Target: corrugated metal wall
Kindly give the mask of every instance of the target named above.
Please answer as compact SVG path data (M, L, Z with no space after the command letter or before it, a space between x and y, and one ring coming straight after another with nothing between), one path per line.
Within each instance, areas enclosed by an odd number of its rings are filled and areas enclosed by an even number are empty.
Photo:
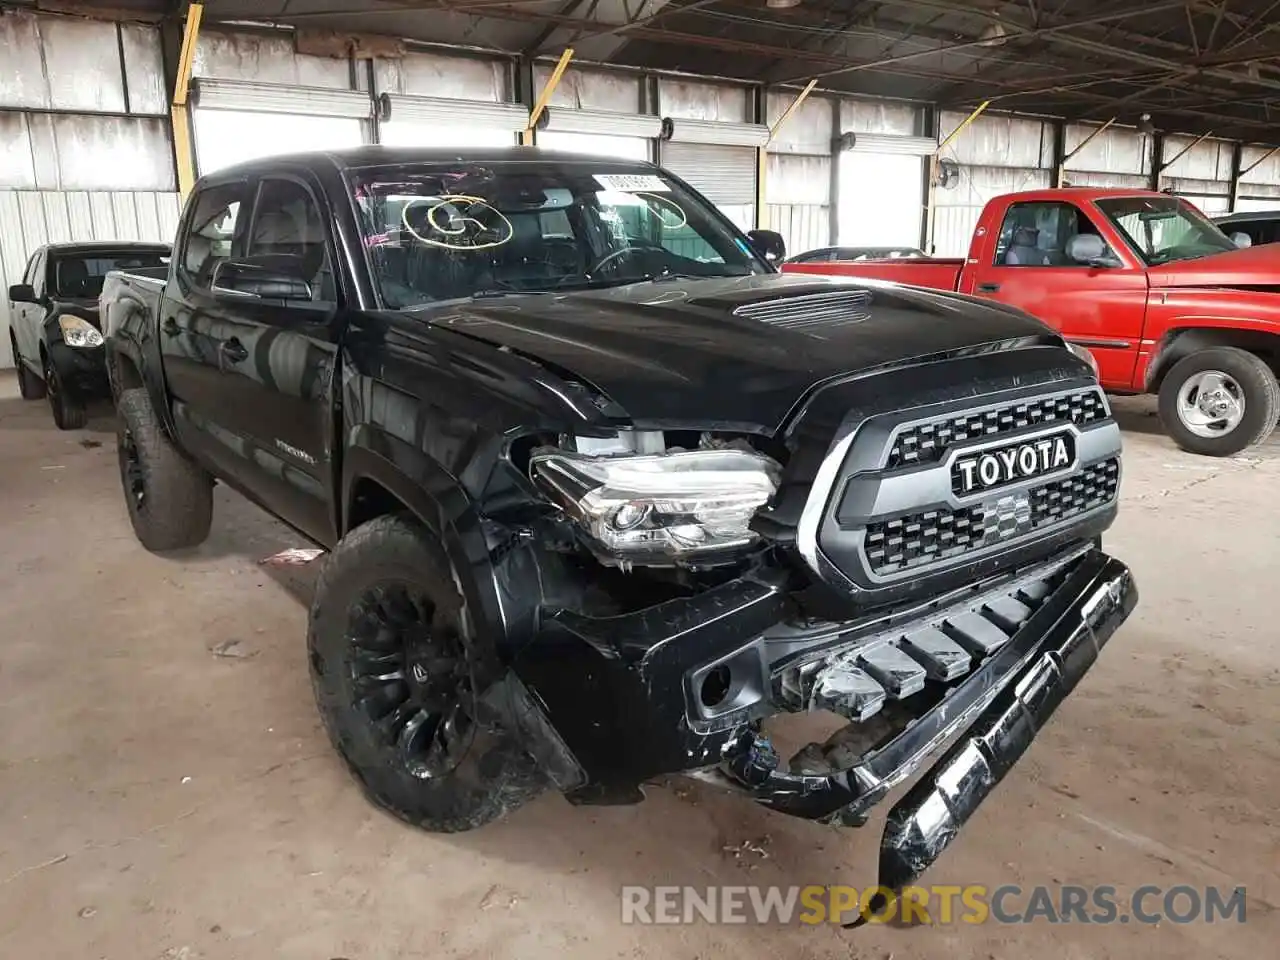
M77 240L169 240L176 225L178 206L159 34L156 28L10 10L0 20L0 50L4 50L0 80L0 150L0 293L20 280L30 253L42 243ZM0 367L11 366L8 298L0 295Z
M954 186L936 191L933 231L933 254L942 257L961 257L966 256L973 231L983 208L988 201L1004 193L1049 187L1053 154L1052 124L1041 120L983 115L965 128L941 155L958 163L960 175ZM941 135L943 140L965 120L965 114L944 112L941 119Z
M766 208L762 226L782 233L789 255L832 243L831 224L832 143L839 106L838 101L811 96L795 110L770 144L765 183ZM767 123L774 125L794 101L797 93L793 91L771 92L767 98Z

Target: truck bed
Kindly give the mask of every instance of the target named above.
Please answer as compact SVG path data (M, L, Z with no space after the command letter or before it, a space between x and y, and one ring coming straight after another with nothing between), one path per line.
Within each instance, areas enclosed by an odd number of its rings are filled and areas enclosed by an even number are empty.
M798 273L818 275L876 279L915 286L953 291L957 289L962 268L965 261L961 259L910 258L879 260L839 261L787 264L782 267L783 273Z
M104 279L102 291L99 297L99 313L103 337L109 337L127 323L140 327L145 318L152 316L159 305L167 279L168 266L136 268L130 271L109 271Z

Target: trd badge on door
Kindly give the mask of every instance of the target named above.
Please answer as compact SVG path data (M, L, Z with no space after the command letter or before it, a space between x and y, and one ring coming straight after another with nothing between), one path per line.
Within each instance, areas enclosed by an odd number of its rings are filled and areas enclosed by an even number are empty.
M1053 435L957 458L952 468L952 484L954 492L962 495L1003 486L1007 484L1056 472L1075 463L1075 439L1072 433L1064 431Z
M314 457L299 449L276 438L275 444L279 449L297 459L309 464L315 464L316 461Z

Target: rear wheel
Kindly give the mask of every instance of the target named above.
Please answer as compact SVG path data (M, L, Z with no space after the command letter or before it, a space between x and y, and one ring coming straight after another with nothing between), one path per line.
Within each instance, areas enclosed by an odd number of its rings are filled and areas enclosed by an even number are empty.
M150 551L163 551L195 546L207 538L211 526L212 508L212 479L204 470L184 456L170 441L157 420L145 389L136 388L122 391L117 406L117 448L122 485L132 526L139 541Z
M51 359L46 356L44 364L44 381L48 399L55 424L59 429L68 430L83 428L87 421L87 411L83 400L68 389Z
M1261 442L1271 433L1280 415L1280 385L1270 367L1258 357L1242 349L1231 347L1213 347L1187 356L1175 364L1164 379L1159 393L1159 411L1166 429L1179 446L1191 452L1213 456L1231 456Z
M318 708L332 742L373 802L413 825L435 832L457 832L481 826L518 807L540 791L542 785L531 758L478 707L477 696L482 687L480 641L468 634L463 604L442 551L425 527L402 517L384 516L364 524L344 537L326 560L316 588L309 624L308 642L312 681Z
M24 399L32 400L44 398L45 393L45 386L42 380L27 367L20 354L15 334L10 330L11 351L17 371L20 396Z

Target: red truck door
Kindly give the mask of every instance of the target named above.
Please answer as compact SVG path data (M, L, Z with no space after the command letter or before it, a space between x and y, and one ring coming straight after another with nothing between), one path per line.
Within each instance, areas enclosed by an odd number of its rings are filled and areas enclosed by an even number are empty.
M960 292L998 300L1029 312L1062 333L1069 340L1089 349L1098 363L1103 386L1113 389L1130 389L1140 346L1148 292L1146 271L1100 213L1070 200L1036 200L1012 202L1006 210L997 235L973 244L976 262L967 265ZM1072 244L1072 238L1092 233L1106 244L1106 254L1090 263L1075 260L1070 253L1098 243Z

